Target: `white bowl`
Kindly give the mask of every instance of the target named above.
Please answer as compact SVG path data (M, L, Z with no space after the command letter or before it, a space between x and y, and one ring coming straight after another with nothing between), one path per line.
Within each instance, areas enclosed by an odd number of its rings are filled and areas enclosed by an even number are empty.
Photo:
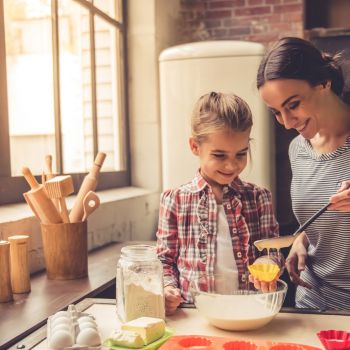
M276 315L280 311L287 292L287 284L281 280L277 280L277 289L275 292L263 293L252 288L252 290L234 290L230 287L228 279L218 275L214 275L214 280L204 276L191 281L190 286L190 291L194 300L195 305L201 315L207 318L210 323L215 326L222 329L239 331L256 329L264 326L270 322Z

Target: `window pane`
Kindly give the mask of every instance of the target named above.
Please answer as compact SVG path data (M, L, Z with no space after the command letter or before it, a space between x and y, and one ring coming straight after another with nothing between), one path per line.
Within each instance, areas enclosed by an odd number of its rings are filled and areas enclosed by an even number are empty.
M21 175L21 169L25 164L36 174L41 174L44 167L44 158L46 154L55 154L53 87L52 60L51 7L51 2L47 0L36 1L26 0L4 0L7 81L8 85L8 96L11 162L11 171L13 176Z
M121 15L121 0L94 0L93 3L95 7L104 12L112 18L118 20L116 21L121 21L122 16Z
M118 34L117 28L111 25L97 16L95 16L95 37L96 69L97 101L98 135L98 146L99 150L106 152L107 156L105 164L105 169L110 171L121 170L125 168L123 162L123 152L121 135L121 114L120 97L121 93L118 82L120 81L120 73L117 68L120 62L120 54L118 49L119 43L117 42Z
M93 161L92 113L91 88L90 34L89 33L89 12L82 6L71 0L59 0L59 29L60 75L61 120L62 132L63 173L74 173L85 172L89 170Z

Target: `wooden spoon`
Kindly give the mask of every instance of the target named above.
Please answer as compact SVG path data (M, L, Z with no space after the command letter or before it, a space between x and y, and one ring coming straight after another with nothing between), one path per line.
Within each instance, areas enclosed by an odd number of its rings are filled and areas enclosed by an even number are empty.
M100 204L100 200L98 196L95 192L91 191L89 191L85 196L83 200L83 204L84 214L82 220L83 221L85 221L89 215L95 211L99 206Z
M269 249L273 248L278 249L288 247L293 244L293 243L300 233L302 232L312 223L325 211L326 211L330 203L328 203L318 211L303 224L291 235L277 237L266 239L258 240L254 242L254 244L260 252L264 249Z

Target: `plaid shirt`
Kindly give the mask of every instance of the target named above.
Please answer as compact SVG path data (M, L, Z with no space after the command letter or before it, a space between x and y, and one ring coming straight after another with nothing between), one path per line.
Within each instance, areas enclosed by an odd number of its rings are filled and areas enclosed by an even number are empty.
M165 191L161 197L157 238L157 253L163 265L164 273L164 286L170 285L180 288L183 299L187 302L192 302L192 298L189 292L189 284L191 279L197 278L204 273L208 276L213 276L216 256L217 216L217 204L211 188L198 171L195 178L190 182L174 190ZM237 179L229 185L224 187L223 204L227 219L231 236L233 251L238 270L240 288L246 288L248 283L247 265L253 263L261 254L252 243L256 240L278 236L278 226L273 213L271 193L267 190Z

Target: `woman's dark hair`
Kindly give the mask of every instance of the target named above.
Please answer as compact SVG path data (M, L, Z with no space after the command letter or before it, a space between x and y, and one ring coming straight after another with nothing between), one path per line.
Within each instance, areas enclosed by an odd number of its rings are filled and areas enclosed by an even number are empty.
M322 52L318 49L310 42L300 38L292 37L286 37L279 40L271 49L262 60L259 67L257 77L257 84L258 90L267 81L275 79L290 79L305 80L312 86L325 83L331 80L331 88L334 93L343 99L344 81L343 73L339 62L340 54L333 55Z

